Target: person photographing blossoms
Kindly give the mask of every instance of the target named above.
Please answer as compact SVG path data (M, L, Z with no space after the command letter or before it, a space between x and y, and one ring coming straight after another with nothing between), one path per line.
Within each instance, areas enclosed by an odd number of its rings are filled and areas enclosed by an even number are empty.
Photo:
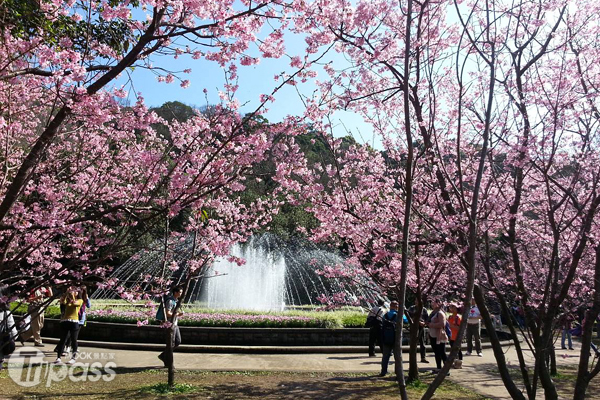
M79 314L83 301L81 293L78 288L70 287L60 300L60 304L64 305L64 312L61 319L60 326L61 335L57 351L57 358L55 362L57 364L62 363L61 356L64 351L67 338L70 336L72 352L71 358L68 362L69 365L75 363L78 352L78 336L80 328L79 319Z
M87 311L91 306L90 298L87 293L87 288L83 285L79 290L78 294L78 298L81 298L82 304L79 310L78 317L80 329L79 332L86 325ZM65 341L65 346L62 354L60 354L61 357L65 356L73 347L70 334L69 332ZM58 344L54 351L58 353ZM63 304L62 309L63 314L65 306Z

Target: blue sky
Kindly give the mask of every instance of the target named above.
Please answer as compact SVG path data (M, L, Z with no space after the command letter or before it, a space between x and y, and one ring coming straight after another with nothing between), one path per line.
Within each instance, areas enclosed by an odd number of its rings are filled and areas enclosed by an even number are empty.
M178 79L169 84L158 81L155 73L143 68L128 71L133 83L133 87L126 87L130 92L129 102L135 102L133 92L142 94L148 106L159 106L168 101L179 101L192 106L200 107L209 104L219 103L218 93L225 82L225 73L217 63L202 59L194 60L189 55L183 55L176 59L171 56L154 55L152 61L153 67L160 67L170 71L182 71L189 68L193 71L189 74L181 73L175 74L181 79L189 79L190 83L189 88L182 88ZM260 94L270 94L277 84L274 79L275 75L285 71L293 71L289 65L290 59L287 55L279 59L262 59L258 65L250 66L239 66L238 71L239 76L237 98L242 105L241 112L253 111L257 105ZM279 122L287 115L302 115L304 107L297 91L304 95L310 95L315 89L314 83L299 83L296 87L287 85L276 94L276 102L268 104L269 110L265 117L272 122ZM372 141L372 131L369 125L363 122L361 117L352 112L338 111L333 118L335 136L344 136L349 131L360 141ZM286 38L286 52L290 55L303 55L304 43L303 37L295 37L288 34ZM339 55L332 53L329 59L342 64L344 59ZM117 81L116 86L124 85L128 78L124 75ZM258 50L252 48L247 54L251 56L259 56ZM320 73L317 79L324 79L324 74ZM207 95L202 91L207 89Z

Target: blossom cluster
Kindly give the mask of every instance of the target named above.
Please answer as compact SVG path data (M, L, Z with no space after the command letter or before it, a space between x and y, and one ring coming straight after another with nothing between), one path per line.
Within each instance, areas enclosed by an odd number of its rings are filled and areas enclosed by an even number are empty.
M183 326L213 326L234 327L238 326L259 327L322 327L326 325L325 321L319 318L299 316L291 316L268 314L238 314L230 313L206 312L198 313L193 312L186 313L178 319L178 323ZM138 323L138 325L145 325L149 323L157 324L154 310L137 310L101 309L88 311L88 319L92 321L96 321L130 323Z

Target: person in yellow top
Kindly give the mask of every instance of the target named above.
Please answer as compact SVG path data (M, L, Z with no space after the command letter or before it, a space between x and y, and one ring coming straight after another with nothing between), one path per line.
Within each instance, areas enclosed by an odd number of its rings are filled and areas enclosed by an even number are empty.
M78 288L70 287L60 299L60 303L66 307L61 318L60 327L61 337L57 349L57 358L55 362L57 364L62 364L61 356L64 350L67 337L70 335L71 339L72 353L71 359L67 362L72 365L76 362L78 346L77 338L78 336L80 327L79 322L79 311L83 303L81 293Z

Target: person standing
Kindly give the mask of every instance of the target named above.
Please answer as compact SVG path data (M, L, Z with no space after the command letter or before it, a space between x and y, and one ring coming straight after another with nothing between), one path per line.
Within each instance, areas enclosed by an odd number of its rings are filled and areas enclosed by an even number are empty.
M565 342L567 338L568 340L569 350L573 350L571 329L574 319L573 315L569 313L565 313L562 317L562 321L561 349L566 350Z
M160 306L159 307L156 318L160 321L173 323L172 347L174 351L181 343L181 336L178 324L178 317L182 316L184 312L178 312L174 318L173 316L178 300L181 296L182 292L182 287L174 287L171 294L164 296ZM157 356L163 363L165 367L168 367L170 359L169 361L165 350Z
M47 299L52 297L53 293L51 287L40 287L33 292L29 298L28 314L31 320L29 329L21 334L20 341L24 342L33 337L35 347L44 347L41 336L41 331L44 325L45 303Z
M80 327L79 322L79 312L83 302L82 296L79 290L75 287L71 287L67 291L60 299L60 303L65 306L65 310L62 316L60 324L61 335L57 351L57 358L54 364L61 364L62 362L61 357L64 351L68 336L70 336L72 354L68 364L75 364L78 352L78 336Z
M381 338L382 354L381 371L380 376L385 376L387 373L389 361L395 345L395 333L398 314L397 315L398 304L397 300L390 303L390 310L384 315L382 319ZM397 360L396 356L394 360Z
M449 342L450 346L452 347L458 338L458 335L462 318L458 313L460 309L456 303L451 303L449 306L449 310L451 314L448 318L451 334ZM453 367L458 369L462 368L462 364L463 356L462 351L459 346L458 359L454 361Z
M481 341L480 337L481 327L480 323L481 319L481 315L480 311L476 305L476 301L473 297L471 300L471 305L468 316L467 323L467 351L466 355L469 356L471 355L473 348L473 337L475 341L475 348L478 356L482 357L481 345Z
M419 318L418 339L420 349L421 363L430 363L426 358L425 335L425 322L428 321L429 316L426 308L423 306L421 314ZM408 311L410 316L413 320L417 319L416 313L416 309L417 309L416 305L412 305Z
M79 327L79 332L81 332L81 328L85 327L87 315L87 310L91 307L91 303L87 292L87 288L85 286L81 286L79 293L81 298L83 302L79 310L78 317L79 322L80 329ZM69 350L73 348L73 344L69 333L65 342L65 348L64 353L60 356L64 356ZM58 351L58 345L57 348L55 351Z
M432 310L428 324L431 346L435 356L436 364L438 370L442 368L442 362L447 362L447 356L445 350L446 343L448 342L448 337L445 329L447 320L446 315L442 309L442 302L438 299L433 299L431 302Z
M18 335L18 333L15 324L14 318L10 310L9 304L7 302L0 300L0 339L9 339L5 342L4 340L0 340L0 370L3 368L4 358L9 355L14 351L14 340ZM0 286L0 298L5 296L6 286Z
M383 308L384 300L380 299L377 304L371 308L367 316L367 324L369 328L369 356L374 358L375 354L375 347L376 343L380 342L381 328L382 320L386 310ZM381 351L381 342L380 344L380 349Z

